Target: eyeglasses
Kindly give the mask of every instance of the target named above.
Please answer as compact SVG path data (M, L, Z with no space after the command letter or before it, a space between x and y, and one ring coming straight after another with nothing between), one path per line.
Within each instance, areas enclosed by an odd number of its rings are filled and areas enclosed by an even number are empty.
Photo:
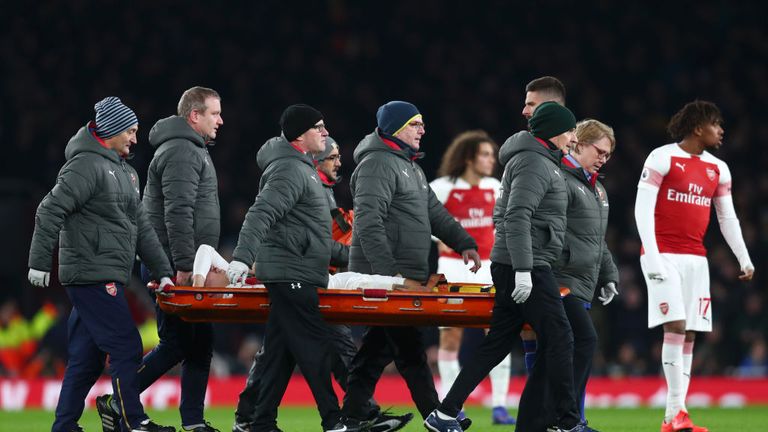
M319 132L323 132L321 131L326 130L326 125L324 124L319 124L311 127L311 128L316 130Z
M612 151L607 151L599 148L593 143L591 143L577 142L577 144L587 145L591 145L595 150L597 153L599 159L604 159L605 163L606 162L610 159L612 155Z
M408 123L409 124L407 125L417 129L420 128L425 129L425 124L424 122L415 121Z

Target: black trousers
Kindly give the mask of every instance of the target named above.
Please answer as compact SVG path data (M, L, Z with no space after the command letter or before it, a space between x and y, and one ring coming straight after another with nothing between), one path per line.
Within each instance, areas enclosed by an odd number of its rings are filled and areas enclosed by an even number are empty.
M368 406L376 385L385 367L393 360L400 374L405 380L416 406L424 419L440 404L431 371L427 363L421 332L418 328L407 326L392 327L370 327L364 335L362 345L352 363L348 379L348 388L344 398L344 403L342 412L345 416L357 419L369 418Z
M570 323L574 338L573 364L574 372L574 387L576 394L577 401L579 401L579 414L584 417L582 410L581 402L584 398L587 382L591 373L592 364L597 345L597 334L591 317L587 308L589 304L573 296L568 296L563 299L563 305L567 316Z
M179 409L183 426L204 423L204 402L206 393L213 350L213 325L207 322L197 323L187 322L172 314L166 314L155 301L158 334L160 339L159 344L143 358L138 374L139 392L144 391L177 364L181 363L181 397ZM148 269L142 263L142 280L145 284L151 280Z
M574 380L574 387L579 415L583 418L583 408L582 404L587 382L591 372L592 362L597 344L597 334L587 308L589 304L569 294L562 299L564 308L574 336L573 362ZM545 390L546 406L545 410L551 414L554 410L554 401L550 392ZM547 426L543 417L536 424L537 430L542 430ZM540 386L543 384L537 381L536 385Z
M357 347L354 342L351 329L348 325L331 325L329 335L334 349L331 356L331 370L335 379L342 389L346 391L349 368L353 359L357 352ZM259 391L262 386L261 377L263 373L263 364L261 360L264 354L264 347L256 355L249 371L245 387L239 396L235 417L238 423L252 423L255 419ZM369 409L372 416L377 415L380 409L374 400L371 400ZM276 409L272 418L277 419Z
M329 335L330 329L320 314L317 287L308 283L298 281L291 283L265 283L270 299L270 312L265 331L264 353L260 360L263 365L260 388L255 417L252 426L252 431L270 431L277 428L274 415L284 394L295 366L298 365L312 392L322 419L321 423L324 429L332 428L340 419L338 400L331 383L331 361L332 349Z
M574 390L572 357L573 337L561 300L557 283L549 267L535 267L531 272L533 287L530 297L525 303L517 304L510 298L515 286L515 272L511 266L492 262L491 271L496 291L491 327L473 358L462 369L457 379L440 406L440 410L446 414L456 416L468 396L482 380L508 353L517 341L524 322L529 323L537 333L538 356L520 399L516 430L520 432L543 432L536 425L543 416L548 425L557 425L572 428L579 422L579 418ZM554 412L545 412L546 390L551 393L554 403Z

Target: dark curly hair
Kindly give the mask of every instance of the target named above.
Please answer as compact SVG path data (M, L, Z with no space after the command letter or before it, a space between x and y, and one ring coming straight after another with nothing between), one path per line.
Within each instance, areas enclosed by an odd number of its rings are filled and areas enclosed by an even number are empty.
M447 149L443 156L440 167L438 171L438 176L447 176L453 180L461 176L464 172L467 165L467 161L474 160L479 152L480 144L487 142L493 146L494 152L498 152L498 146L490 136L484 130L470 130L457 135Z
M686 104L681 110L674 114L667 126L667 130L671 137L676 140L680 140L693 133L695 128L709 124L723 124L723 119L720 110L714 103L700 100L696 100Z

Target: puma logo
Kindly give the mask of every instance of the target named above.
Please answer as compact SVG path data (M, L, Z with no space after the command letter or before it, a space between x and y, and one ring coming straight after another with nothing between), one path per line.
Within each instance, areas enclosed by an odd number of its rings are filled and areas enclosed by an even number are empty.
M559 177L560 177L560 173L559 170L555 170L557 169L553 170L554 173Z
M116 177L115 172L111 170L108 170L108 173L113 176L114 179L117 180Z
M584 186L578 186L578 188L585 196L586 194L586 193L583 187Z
M309 176L317 183L319 183L318 179L313 175Z
M685 164L677 162L675 164L676 167L680 168L682 172L685 172Z
M456 192L455 191L454 196L459 202L462 202L465 194Z
M403 169L402 171L405 176L409 178L410 177L407 171L408 170Z

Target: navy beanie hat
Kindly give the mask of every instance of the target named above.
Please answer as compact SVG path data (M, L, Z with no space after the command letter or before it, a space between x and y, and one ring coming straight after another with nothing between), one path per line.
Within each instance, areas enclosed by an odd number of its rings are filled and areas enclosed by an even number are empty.
M538 138L547 139L557 136L576 127L576 119L573 113L567 108L555 102L548 101L541 104L537 107L528 122L531 133Z
M416 116L420 114L416 106L410 103L402 101L391 101L379 107L376 115L378 127L383 133L390 135L394 135L400 131Z
M138 119L134 112L122 103L119 98L112 96L105 98L94 105L96 115L95 119L96 127L95 131L98 136L103 139L107 139L119 134L134 125L138 124Z
M285 137L289 142L293 141L316 124L319 121L323 119L322 113L316 109L306 104L295 104L286 108L283 112L280 118L280 126Z

